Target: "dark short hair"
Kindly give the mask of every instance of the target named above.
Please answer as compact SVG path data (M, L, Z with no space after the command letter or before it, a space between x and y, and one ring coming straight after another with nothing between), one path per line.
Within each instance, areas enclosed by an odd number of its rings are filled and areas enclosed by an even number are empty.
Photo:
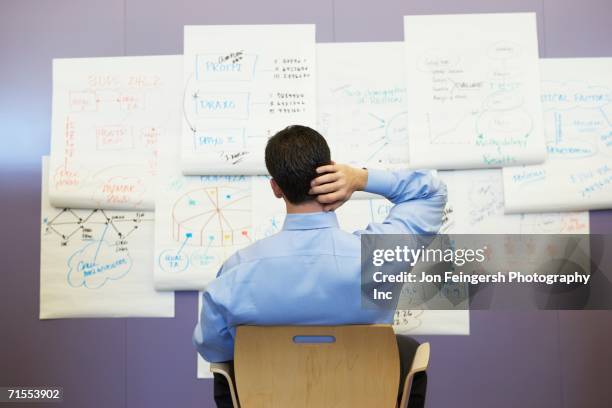
M287 200L294 204L298 204L315 198L309 194L311 181L317 176L316 167L331 163L330 150L324 137L315 130L305 126L297 125L292 125L278 132L268 140L265 151L265 161L268 172L276 182L283 192Z

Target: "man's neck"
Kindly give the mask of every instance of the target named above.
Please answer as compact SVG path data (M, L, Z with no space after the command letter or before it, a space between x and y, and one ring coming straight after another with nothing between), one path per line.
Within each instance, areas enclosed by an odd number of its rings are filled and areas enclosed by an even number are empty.
M324 210L322 204L315 200L309 201L303 203L297 204L293 204L285 200L287 214L299 214L310 213L323 212Z

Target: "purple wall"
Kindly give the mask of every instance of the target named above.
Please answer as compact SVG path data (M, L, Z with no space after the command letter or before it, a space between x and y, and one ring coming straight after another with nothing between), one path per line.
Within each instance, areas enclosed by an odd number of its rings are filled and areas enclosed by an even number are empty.
M196 319L196 293L177 294L175 319L94 319L38 321L40 156L49 152L51 81L51 57L177 54L182 52L182 26L188 24L316 23L319 42L402 40L402 16L406 14L535 11L538 15L541 55L545 57L612 56L612 2L608 0L422 0L418 1L294 0L224 0L219 2L188 0L3 0L0 4L0 221L3 231L0 248L2 281L0 288L0 385L59 385L65 388L65 407L149 407L212 407L212 382L195 380L196 362L189 336ZM472 336L422 337L433 343L428 407L612 407L612 312L551 312L529 313L472 312ZM612 232L612 212L591 212L592 233Z

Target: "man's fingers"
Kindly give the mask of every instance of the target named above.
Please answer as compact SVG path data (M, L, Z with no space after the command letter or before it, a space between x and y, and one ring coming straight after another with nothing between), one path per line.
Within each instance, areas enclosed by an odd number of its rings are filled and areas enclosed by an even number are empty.
M328 183L333 182L337 180L341 177L339 173L335 172L336 173L330 173L324 174L312 180L311 185L311 186L315 186Z
M343 184L339 181L336 181L332 183L328 183L312 187L309 191L309 194L314 195L324 194L329 193L335 192L341 188Z
M316 169L316 172L320 174L323 173L327 173L336 172L337 170L336 166L335 164L331 164L329 165L325 165L321 166Z
M317 196L317 201L322 204L331 204L337 201L339 201L343 199L343 194L339 192L336 192L338 191L327 194L322 194Z
M340 207L344 202L345 201L339 201L329 205L325 205L323 208L325 212L333 211Z

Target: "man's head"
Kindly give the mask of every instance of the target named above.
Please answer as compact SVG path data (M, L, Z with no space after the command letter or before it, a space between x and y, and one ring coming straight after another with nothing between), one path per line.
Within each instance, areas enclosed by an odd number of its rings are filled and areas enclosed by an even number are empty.
M294 125L281 130L268 140L265 152L265 160L267 169L284 197L292 204L299 204L315 199L309 193L311 181L317 176L316 167L331 163L330 151L326 141L317 131L306 126Z

